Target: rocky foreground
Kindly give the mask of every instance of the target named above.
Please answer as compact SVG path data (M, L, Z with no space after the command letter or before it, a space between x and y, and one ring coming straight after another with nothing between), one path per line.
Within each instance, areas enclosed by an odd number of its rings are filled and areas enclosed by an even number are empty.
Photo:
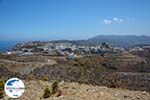
M75 83L69 83L63 82L59 83L59 87L61 91L61 94L59 96L53 95L51 97L44 99L43 98L44 90L46 87L46 86L51 84L52 83L38 80L40 81L25 81L25 84L26 88L25 92L22 97L19 98L19 100L150 100L150 94L148 92L142 91L144 92L138 91L132 91L124 89L106 88L108 87L99 86L95 86L83 84ZM6 95L2 100L7 100L9 99Z

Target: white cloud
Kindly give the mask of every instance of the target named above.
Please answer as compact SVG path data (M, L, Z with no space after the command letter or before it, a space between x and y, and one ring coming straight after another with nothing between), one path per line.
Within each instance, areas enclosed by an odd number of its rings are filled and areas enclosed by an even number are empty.
M119 19L120 23L121 22L125 21L123 19Z
M124 22L124 20L120 18L115 17L111 19L104 19L104 24L109 24L116 23L120 23Z
M107 24L111 24L112 22L112 20L104 19L104 23Z
M112 19L115 21L118 21L118 18L116 17Z
M115 17L113 19L114 22L118 22L119 23L123 22L123 19L122 19Z

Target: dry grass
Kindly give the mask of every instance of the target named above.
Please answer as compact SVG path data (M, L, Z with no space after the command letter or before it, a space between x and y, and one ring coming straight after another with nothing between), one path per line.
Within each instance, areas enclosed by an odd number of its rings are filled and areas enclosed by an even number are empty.
M74 83L64 83L59 86L60 87L62 92L61 96L51 95L49 98L43 99L42 96L44 95L44 91L46 88L47 84L51 84L43 81L28 81L30 82L25 82L26 86L28 87L23 95L18 99L23 100L139 100L149 100L150 98L150 94L146 92L136 91L132 91L124 89L118 89L110 88L99 86L95 86L83 84ZM49 86L51 85L47 85Z

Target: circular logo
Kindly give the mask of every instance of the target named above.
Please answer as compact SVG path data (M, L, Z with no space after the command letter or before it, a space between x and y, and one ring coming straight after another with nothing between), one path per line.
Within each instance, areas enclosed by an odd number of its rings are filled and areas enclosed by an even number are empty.
M9 97L14 98L20 98L18 97L22 96L22 94L23 94L25 90L25 86L22 80L21 80L17 78L12 78L10 79L5 83L5 87L4 88L5 92Z

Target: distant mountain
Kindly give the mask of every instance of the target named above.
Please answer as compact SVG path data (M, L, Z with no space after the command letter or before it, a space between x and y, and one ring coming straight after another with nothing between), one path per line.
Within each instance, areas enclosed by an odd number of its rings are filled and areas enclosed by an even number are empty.
M114 46L118 46L127 48L130 47L131 47L135 45L150 45L150 36L144 36L128 35L100 35L96 36L87 40L82 40L74 41L72 42L78 45L97 45L103 42L106 42Z
M92 38L85 40L63 40L49 41L52 42L61 42L59 43L65 42L69 42L76 45L98 45L102 43L103 42L105 42L113 46L117 46L127 48L135 46L139 46L141 47L146 45L150 45L150 36L144 36L128 35L99 35L97 36L96 36ZM15 41L0 41L0 52L5 51L10 49L18 43L18 40L17 42ZM41 43L39 45L47 41L38 41L36 41ZM34 42L33 40L32 42Z

